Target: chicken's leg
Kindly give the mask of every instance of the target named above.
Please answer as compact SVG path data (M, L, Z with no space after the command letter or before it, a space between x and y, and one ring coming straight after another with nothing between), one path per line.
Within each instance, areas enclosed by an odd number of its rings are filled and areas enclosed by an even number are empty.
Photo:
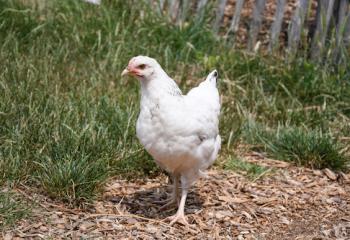
M179 175L174 175L173 178L173 187L171 197L163 201L157 202L160 203L165 203L164 205L160 207L160 210L163 210L172 205L178 204L179 190L179 182L180 178Z
M170 225L172 225L177 222L178 222L184 225L188 225L188 223L185 217L184 211L185 205L186 200L188 192L188 188L182 188L182 194L181 199L177 213L173 216L168 218L171 220Z

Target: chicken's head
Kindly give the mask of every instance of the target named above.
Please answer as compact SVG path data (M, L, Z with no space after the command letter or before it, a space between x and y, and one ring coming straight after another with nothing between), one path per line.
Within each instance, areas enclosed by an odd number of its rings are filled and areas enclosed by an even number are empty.
M144 79L150 79L154 73L157 68L159 68L159 65L155 59L145 56L136 56L138 57L133 57L129 62L127 68L124 69L121 75L123 76L128 75L134 76L135 77L141 80Z

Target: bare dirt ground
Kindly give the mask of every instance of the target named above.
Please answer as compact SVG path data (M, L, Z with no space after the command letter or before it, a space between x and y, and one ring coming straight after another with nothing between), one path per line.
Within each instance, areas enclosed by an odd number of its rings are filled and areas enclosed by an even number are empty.
M79 239L261 239L350 239L350 174L335 174L329 171L314 170L292 166L287 163L251 156L246 156L246 160L271 167L273 171L255 181L231 171L211 170L207 179L202 179L191 189L186 206L186 213L191 226L169 225L165 218L175 213L175 208L168 211L159 211L159 206L155 201L165 199L167 188L167 176L135 181L117 180L111 180L107 185L102 197L90 205L86 206L85 210L68 208L64 205L53 201L24 187L17 190L24 198L36 203L30 219L20 221L16 226L3 232L2 239Z

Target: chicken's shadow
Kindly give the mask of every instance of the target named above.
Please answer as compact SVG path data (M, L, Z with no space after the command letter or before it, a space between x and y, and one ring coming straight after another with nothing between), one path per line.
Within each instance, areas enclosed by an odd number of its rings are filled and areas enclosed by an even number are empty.
M132 194L124 196L113 196L108 198L107 200L116 204L120 210L124 211L140 216L155 219L162 219L172 215L176 213L177 209L176 205L169 207L163 210L161 207L163 204L158 202L167 199L170 194L166 194L171 192L168 186L164 186L162 187L157 187L149 189L136 192ZM185 214L191 214L196 212L202 209L204 201L200 196L194 188L192 191L190 190L186 201L185 210Z

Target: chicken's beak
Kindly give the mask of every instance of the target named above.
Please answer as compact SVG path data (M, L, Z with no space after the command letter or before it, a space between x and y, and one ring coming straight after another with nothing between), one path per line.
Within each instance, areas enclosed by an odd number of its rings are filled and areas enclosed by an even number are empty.
M122 72L121 75L122 77L129 74L131 72L127 69L129 68L125 68Z

